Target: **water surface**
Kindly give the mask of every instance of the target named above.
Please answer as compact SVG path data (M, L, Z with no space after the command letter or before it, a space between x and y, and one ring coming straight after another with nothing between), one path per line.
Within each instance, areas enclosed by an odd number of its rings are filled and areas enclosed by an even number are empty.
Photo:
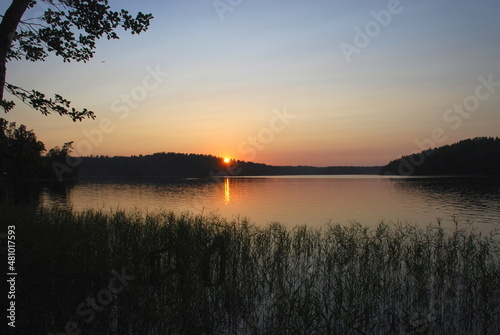
M395 222L402 221L420 224L436 223L438 218L449 225L454 217L461 222L472 221L482 230L491 230L500 220L500 177L424 177L400 178L380 176L274 176L270 177L236 177L215 179L144 179L128 180L122 179L102 180L96 179L80 181L63 192L53 192L45 187L41 194L40 203L70 206L76 209L92 208L135 209L144 211L167 210L208 214L214 212L230 219L237 216L246 217L258 225L276 221L289 226L304 224L317 227L328 223L349 223L355 221L368 225L375 225L382 220Z

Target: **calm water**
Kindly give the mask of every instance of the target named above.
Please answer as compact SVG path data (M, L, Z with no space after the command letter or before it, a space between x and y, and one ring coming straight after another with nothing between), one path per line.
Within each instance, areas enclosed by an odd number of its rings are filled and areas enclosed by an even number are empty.
M277 221L288 226L302 224L321 226L328 222L345 223L356 221L366 225L374 225L381 221L404 221L421 224L435 223L437 218L441 218L449 225L453 216L464 222L471 219L481 231L489 231L500 222L500 178L472 178L452 177L422 178L392 178L380 176L286 176L282 177L248 177L222 178L217 181L197 179L171 180L167 179L113 180L85 180L63 190L54 191L43 187L39 202L46 204L70 205L77 209L92 208L135 209L153 211L158 209L207 214L214 212L228 218L237 216L250 218L253 223L262 224Z

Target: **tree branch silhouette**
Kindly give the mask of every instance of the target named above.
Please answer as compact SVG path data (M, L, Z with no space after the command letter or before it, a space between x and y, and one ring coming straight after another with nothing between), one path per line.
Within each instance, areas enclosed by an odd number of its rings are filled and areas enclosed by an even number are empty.
M125 8L118 11L111 10L107 0L61 0L56 3L52 0L12 0L12 3L1 18L0 27L0 106L6 113L14 108L15 103L4 99L4 91L8 92L28 105L46 115L52 112L71 117L73 121L81 121L86 118L95 119L94 113L84 108L80 111L70 106L70 101L57 94L52 99L47 99L44 94L36 90L29 90L10 84L6 83L7 62L14 60L43 61L51 54L62 58L64 62L87 62L95 55L96 41L104 37L108 39L120 39L116 31L119 27L133 34L139 34L148 29L152 15L140 12L133 17ZM22 19L28 9L32 8L38 3L45 3L48 7L40 18L34 18Z

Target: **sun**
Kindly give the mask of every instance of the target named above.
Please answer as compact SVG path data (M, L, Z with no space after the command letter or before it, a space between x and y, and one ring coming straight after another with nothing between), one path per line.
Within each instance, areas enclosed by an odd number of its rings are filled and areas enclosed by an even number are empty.
M223 159L224 163L228 164L226 163L230 163L230 158L225 158Z

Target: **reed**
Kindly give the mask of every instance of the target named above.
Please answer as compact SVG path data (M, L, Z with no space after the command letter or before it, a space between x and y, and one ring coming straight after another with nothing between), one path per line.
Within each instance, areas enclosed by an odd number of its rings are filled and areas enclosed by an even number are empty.
M322 230L299 226L289 229L277 223L257 227L244 218L230 221L214 215L205 216L164 212L149 213L95 210L75 211L59 208L42 208L33 210L1 208L5 221L16 224L18 243L17 259L19 277L18 324L29 332L59 334L69 325L85 334L450 334L500 334L500 243L495 232L485 237L470 225L456 224L455 229L445 229L438 224L424 227L403 223L381 223L373 229L357 223L342 225L327 224ZM110 296L103 293L115 276L112 271L133 276L123 290ZM97 304L92 318L82 312L90 308L92 300Z

